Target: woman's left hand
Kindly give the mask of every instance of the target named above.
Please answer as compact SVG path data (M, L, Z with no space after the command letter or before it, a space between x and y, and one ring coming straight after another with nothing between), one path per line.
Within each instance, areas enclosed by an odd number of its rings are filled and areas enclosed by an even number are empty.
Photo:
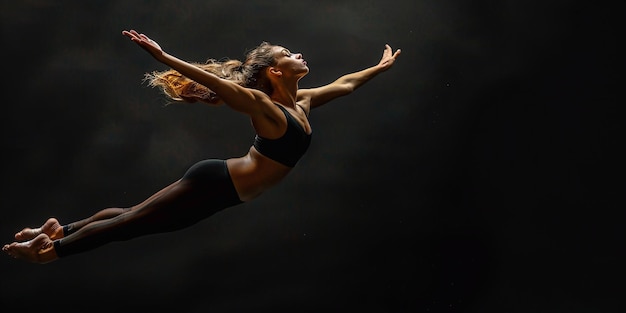
M378 65L378 67L384 71L388 69L392 66L396 59L401 53L401 50L399 49L394 52L393 51L391 47L387 44L385 46L385 51L384 49L383 55Z

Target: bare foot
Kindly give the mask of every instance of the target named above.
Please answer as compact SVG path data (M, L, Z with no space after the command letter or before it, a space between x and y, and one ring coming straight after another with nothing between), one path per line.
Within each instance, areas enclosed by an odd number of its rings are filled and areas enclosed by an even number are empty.
M10 256L14 258L33 263L39 263L44 264L58 259L54 247L53 241L45 234L40 234L31 240L23 242L15 242L3 246L2 250Z
M15 239L20 241L29 240L34 238L42 233L47 235L52 240L63 238L63 228L60 224L56 218L50 218L39 228L25 228L21 231L15 234Z

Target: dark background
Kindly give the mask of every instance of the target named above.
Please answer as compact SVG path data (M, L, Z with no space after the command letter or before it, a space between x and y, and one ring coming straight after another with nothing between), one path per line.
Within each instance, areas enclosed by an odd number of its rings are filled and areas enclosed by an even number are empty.
M1 130L2 172L0 235L7 244L22 227L40 225L49 215L69 223L109 206L132 206L181 176L190 165L201 159L240 156L248 150L254 135L247 118L225 107L214 108L195 104L165 106L165 98L141 81L145 72L166 69L122 35L121 30L134 28L156 39L166 51L190 62L211 58L242 58L245 52L265 40L304 54L312 71L301 82L302 88L324 85L341 75L377 64L385 43L403 51L395 66L351 95L312 112L313 142L309 152L285 181L254 201L226 210L184 231L144 237L107 246L45 265L27 264L2 256L0 305L28 312L281 312L621 312L625 307L624 182L623 62L624 10L616 4L575 5L567 1L119 1L29 1L3 1L0 7L0 56L3 63Z

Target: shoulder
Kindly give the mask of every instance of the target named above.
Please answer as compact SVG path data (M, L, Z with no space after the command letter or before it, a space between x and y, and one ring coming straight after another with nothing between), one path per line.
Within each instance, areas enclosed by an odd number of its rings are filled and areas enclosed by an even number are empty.
M330 101L334 99L348 94L352 92L353 88L348 84L336 81L329 84L322 86L314 88L307 89L303 89L298 91L298 99L302 98L306 100L309 109L315 108L321 106Z
M271 117L277 114L275 113L280 111L273 102L269 96L265 93L259 90L251 88L244 88L249 92L251 96L249 100L242 106L246 106L245 111L251 117L267 116Z

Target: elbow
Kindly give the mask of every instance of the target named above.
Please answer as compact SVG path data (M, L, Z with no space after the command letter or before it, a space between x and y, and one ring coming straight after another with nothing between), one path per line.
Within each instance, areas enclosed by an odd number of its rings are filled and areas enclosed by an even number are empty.
M353 84L345 84L343 90L344 95L346 95L350 94L356 90L357 88L357 86Z

